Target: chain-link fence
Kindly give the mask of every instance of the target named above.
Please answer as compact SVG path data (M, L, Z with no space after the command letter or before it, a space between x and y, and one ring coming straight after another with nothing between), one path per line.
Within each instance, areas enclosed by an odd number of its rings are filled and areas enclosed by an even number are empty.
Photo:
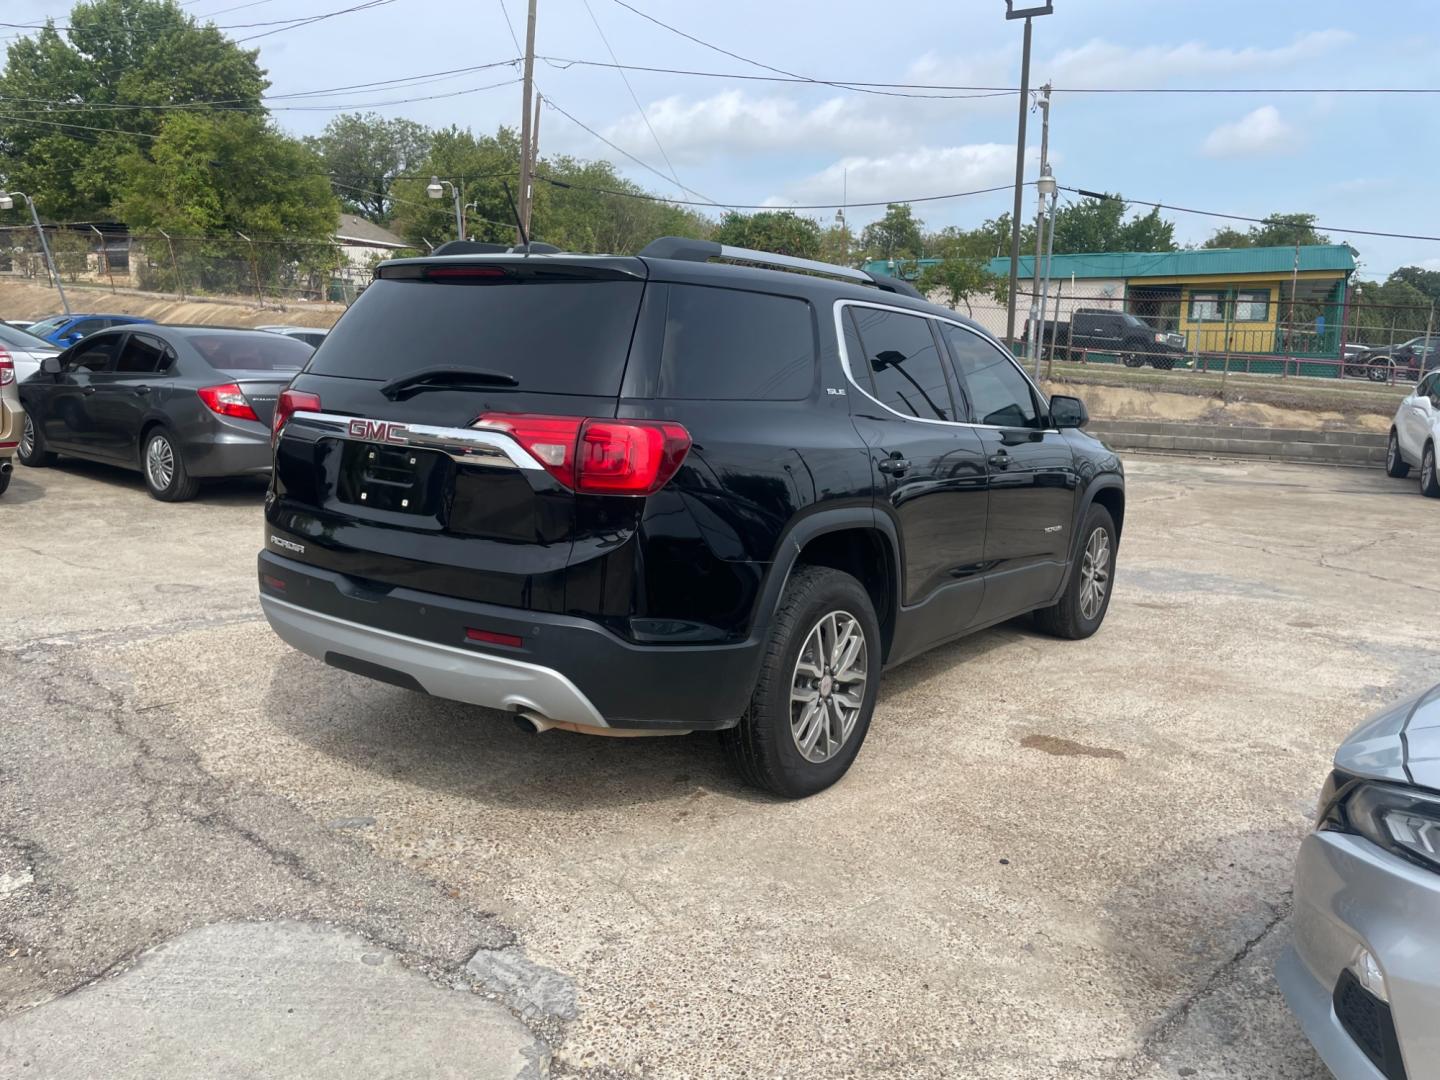
M0 227L0 281L9 276L52 285L51 264L63 283L169 295L181 298L227 298L261 304L303 300L350 303L371 279L374 266L383 260L410 252L319 240L254 237L193 237L164 234L135 234L104 227L48 227L44 229L49 258L34 228Z
M1308 378L1363 378L1382 383L1411 383L1422 373L1440 365L1440 326L1435 305L1420 307L1385 305L1361 300L1339 280L1300 281L1292 299L1289 281L1278 287L1216 286L1089 286L1084 282L1055 282L1046 301L1045 319L1038 329L1029 314L1033 298L1022 281L1017 313L1016 354L1034 356L1033 336L1043 357L1168 370L1225 371ZM1007 306L987 298L968 302L968 313L996 336L1004 338Z

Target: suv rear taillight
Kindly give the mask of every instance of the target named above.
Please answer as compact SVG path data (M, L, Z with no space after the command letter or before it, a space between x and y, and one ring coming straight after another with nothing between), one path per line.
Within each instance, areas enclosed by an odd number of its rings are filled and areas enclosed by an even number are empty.
M16 373L11 354L0 346L0 386L8 385L15 381Z
M220 415L255 421L260 420L239 385L233 383L200 388L196 393L210 410Z
M322 409L320 398L316 395L287 388L278 397L272 420L272 445L277 441L284 426L291 415L298 411L318 412Z
M677 423L524 414L483 413L472 426L498 430L508 433L560 483L582 494L649 495L661 489L676 474L692 442L685 428Z

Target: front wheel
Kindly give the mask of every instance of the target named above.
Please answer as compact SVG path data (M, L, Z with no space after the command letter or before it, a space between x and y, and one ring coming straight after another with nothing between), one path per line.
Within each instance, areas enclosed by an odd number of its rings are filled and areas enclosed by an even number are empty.
M1123 353L1121 359L1125 366L1132 368L1139 368L1143 366L1144 362L1144 358L1138 354L1132 353Z
M57 457L55 453L46 449L42 437L31 416L27 413L25 417L17 451L18 458L22 464L32 468L48 467L53 464Z
M860 582L850 575L827 567L802 566L791 576L777 612L750 704L738 727L722 732L722 742L731 761L745 782L789 799L817 794L839 780L851 766L865 738L875 703L882 658L879 626L870 597Z
M1410 466L1403 459L1399 448L1397 431L1392 428L1389 435L1386 456L1386 474L1393 478L1404 478L1409 474Z
M152 497L160 501L174 502L190 500L199 490L199 481L189 475L177 443L167 431L157 428L150 433L146 440L142 454L142 469L147 488Z
M1368 376L1371 381L1379 383L1387 383L1391 380L1394 369L1393 361L1386 359L1373 361L1368 368Z
M1064 593L1055 605L1034 611L1035 624L1043 631L1063 638L1082 639L1093 635L1104 620L1113 590L1115 555L1118 540L1113 519L1105 507L1093 504L1086 513L1080 532L1082 538L1079 563L1072 567Z
M1420 488L1422 495L1432 498L1440 498L1440 476L1437 476L1436 453L1435 444L1431 442L1426 444L1422 458L1420 480Z

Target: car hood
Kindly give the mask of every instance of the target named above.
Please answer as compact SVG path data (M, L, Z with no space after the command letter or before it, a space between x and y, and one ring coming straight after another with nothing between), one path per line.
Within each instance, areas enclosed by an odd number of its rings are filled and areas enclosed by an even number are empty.
M1335 754L1335 767L1356 776L1413 784L1440 791L1440 684L1421 693L1381 710L1359 727L1342 744Z

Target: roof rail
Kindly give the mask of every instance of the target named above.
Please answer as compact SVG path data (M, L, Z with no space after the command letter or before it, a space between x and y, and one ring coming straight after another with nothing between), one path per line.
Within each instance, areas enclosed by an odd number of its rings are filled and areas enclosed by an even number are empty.
M823 262L720 244L715 242L677 237L663 237L651 242L638 254L642 257L704 262L716 258L740 261L778 269L797 270L868 284L876 284L874 277L865 271Z
M913 285L909 282L902 279L871 273L868 276L877 287L885 291L901 294L915 299L926 300L927 298Z

